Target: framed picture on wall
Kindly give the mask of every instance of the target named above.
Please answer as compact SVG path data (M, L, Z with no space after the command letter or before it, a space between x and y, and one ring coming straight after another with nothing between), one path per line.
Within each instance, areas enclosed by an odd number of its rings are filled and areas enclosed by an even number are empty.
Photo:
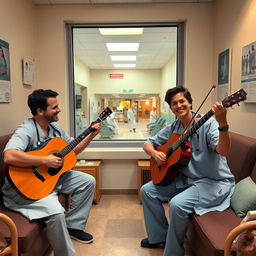
M231 69L231 50L230 48L226 50L220 53L219 52L218 61L218 89L217 91L218 97L217 97L219 101L221 101L230 94L231 88L230 89Z
M33 60L24 57L23 60L22 64L23 72L23 83L29 85L33 85L35 81L35 64Z
M244 103L256 103L256 42L253 42L243 47L242 50L241 75L241 83L242 87L247 93L247 98Z
M5 41L1 40L0 41L0 102L6 103L11 102L11 90L10 71L10 64L9 43Z

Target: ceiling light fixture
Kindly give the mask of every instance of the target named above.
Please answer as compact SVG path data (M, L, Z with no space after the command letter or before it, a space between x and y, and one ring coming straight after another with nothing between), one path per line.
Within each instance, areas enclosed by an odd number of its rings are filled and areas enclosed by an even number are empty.
M112 61L136 61L136 55L113 55L111 56L110 56Z
M143 32L144 28L99 28L100 33L103 35L134 35L143 34Z
M138 51L139 47L139 43L106 43L106 44L108 51Z

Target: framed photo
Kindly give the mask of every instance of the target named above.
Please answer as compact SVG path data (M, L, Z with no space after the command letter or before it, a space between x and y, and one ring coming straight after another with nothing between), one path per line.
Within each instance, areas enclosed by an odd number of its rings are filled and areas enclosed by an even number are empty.
M33 60L24 57L23 60L22 64L23 70L23 83L29 85L33 85L35 81L35 64Z
M2 40L0 40L0 102L7 103L11 102L11 90L10 71L10 64L9 43L6 42Z
M241 73L241 83L242 87L247 93L247 98L244 103L256 103L256 42L247 45L242 48Z
M227 49L219 54L218 59L218 100L222 100L229 95L231 89L230 87L231 67L231 49Z

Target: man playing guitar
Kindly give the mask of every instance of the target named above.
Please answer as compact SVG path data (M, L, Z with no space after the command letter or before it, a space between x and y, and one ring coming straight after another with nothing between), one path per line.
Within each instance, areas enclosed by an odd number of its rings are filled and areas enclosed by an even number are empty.
M170 171L176 173L170 175L172 178L168 184L168 179L158 180L157 184L152 181L142 186L141 191L145 222L148 237L141 241L141 246L145 248L153 248L161 246L165 246L163 256L184 256L184 239L190 214L194 213L201 215L210 211L221 211L229 207L230 199L234 189L234 177L227 164L226 157L229 154L230 144L226 111L221 102L216 102L213 106L210 113L215 115L215 119L211 117L193 134L181 146L180 155L184 149L185 158L181 162L188 162L179 164L174 161L173 167ZM178 149L174 152L162 152L158 150L158 146L164 145L174 134L178 138L177 134L182 135L184 131L190 128L198 122L200 118L198 116L191 122L193 116L192 107L192 100L190 92L185 87L175 87L168 90L165 97L165 101L169 104L171 110L176 117L176 121L164 128L156 135L145 142L143 149L152 159L153 165L160 174L164 171L166 162L175 155ZM169 216L170 222L168 223L162 203L169 200Z
M77 171L69 170L61 175L56 185L50 194L38 200L33 200L24 196L6 179L3 189L5 206L22 214L31 220L42 219L46 225L47 231L47 236L56 256L75 256L75 250L71 241L70 237L75 239L83 243L89 243L93 241L93 236L88 233L84 232L84 230L89 214L92 203L95 186L95 179L90 175ZM6 164L18 167L45 166L48 168L57 168L62 166L65 160L55 154L50 154L42 156L29 154L29 151L34 151L39 150L47 141L56 140L58 136L68 142L72 141L57 122L60 110L57 99L58 93L51 90L46 90L38 89L28 96L28 105L32 113L33 117L26 120L18 127L6 146L4 153L4 160ZM100 131L100 124L95 122L92 126L92 132L86 137L72 150L72 154L77 154L81 152ZM64 209L58 201L57 193L71 194L72 198L70 208L64 216ZM42 174L37 173L38 177ZM30 175L34 175L32 171ZM44 182L43 178L40 182Z

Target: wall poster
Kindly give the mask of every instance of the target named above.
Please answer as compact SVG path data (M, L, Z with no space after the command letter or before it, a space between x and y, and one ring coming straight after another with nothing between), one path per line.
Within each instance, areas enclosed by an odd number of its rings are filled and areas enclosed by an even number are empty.
M28 58L25 58L24 56L23 61L23 83L29 85L33 85L35 80L35 66L34 61Z
M11 90L10 71L10 67L9 48L9 43L6 42L2 40L0 40L0 102L7 103L11 101Z
M256 42L254 42L248 45L247 45L242 48L241 73L241 83L242 87L247 93L247 98L244 103L256 103L256 58L255 54Z
M224 51L220 53L219 52L218 61L218 81L217 98L220 102L221 101L229 95L231 90L230 86L231 70L231 49L228 49Z

